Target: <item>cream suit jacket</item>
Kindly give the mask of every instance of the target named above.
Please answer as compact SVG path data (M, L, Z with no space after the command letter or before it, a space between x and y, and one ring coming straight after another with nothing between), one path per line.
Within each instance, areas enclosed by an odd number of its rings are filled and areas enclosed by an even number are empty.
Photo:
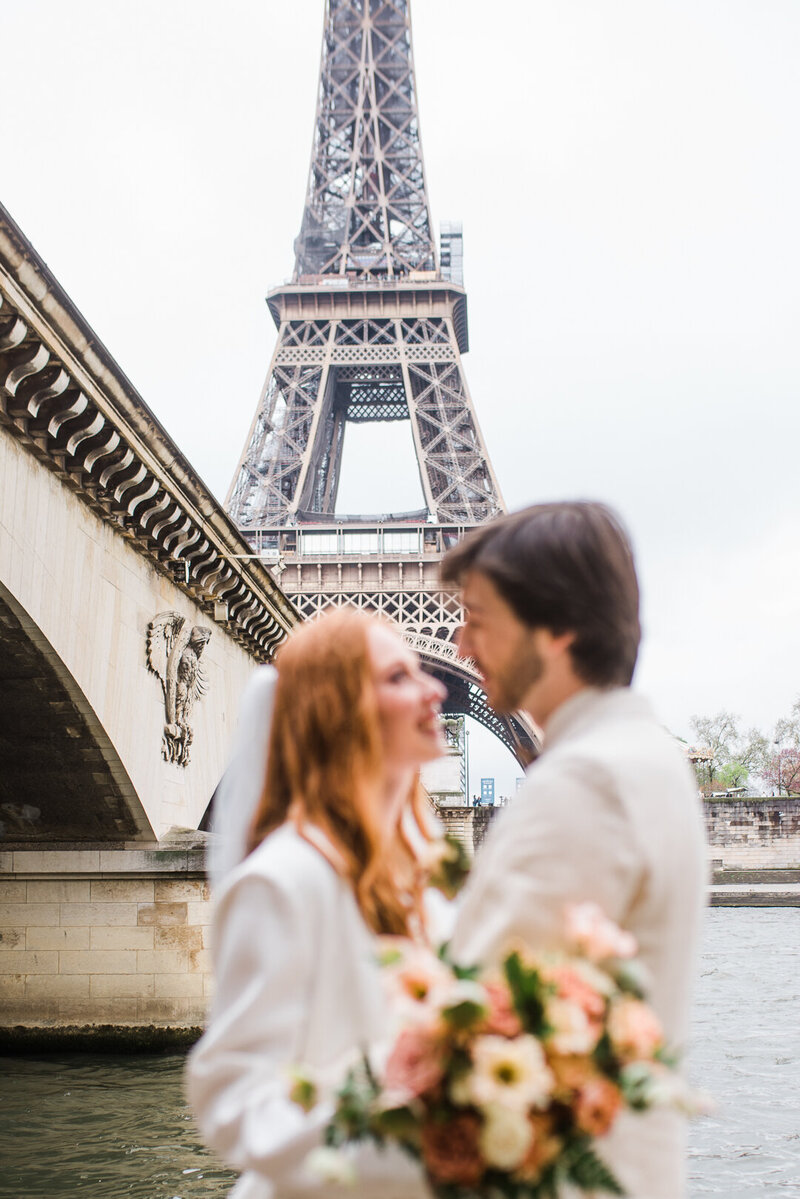
M288 823L269 836L230 877L216 904L213 927L216 988L208 1030L189 1056L187 1089L205 1142L242 1175L233 1192L237 1199L307 1199L331 1189L303 1167L309 1151L322 1144L323 1128L331 1113L330 1102L322 1102L307 1115L287 1097L287 1068L303 1064L334 1084L341 1079L344 1064L359 1048L378 1043L387 1036L387 1016L376 958L375 940L362 919L350 887L313 846ZM397 1150L381 1152L365 1146L351 1153L359 1179L355 1192L366 1199L431 1199L418 1167Z
M451 949L461 963L498 961L508 944L518 939L534 947L557 947L562 940L564 906L577 901L596 901L606 914L635 935L649 978L649 997L664 1026L668 1043L681 1050L686 1045L706 876L704 840L696 782L678 746L654 719L645 700L625 687L606 690L586 688L560 706L547 724L544 749L511 805L497 817L476 860L461 901ZM645 1115L625 1114L597 1147L632 1199L680 1199L684 1194L684 1122L672 1113L654 1112Z

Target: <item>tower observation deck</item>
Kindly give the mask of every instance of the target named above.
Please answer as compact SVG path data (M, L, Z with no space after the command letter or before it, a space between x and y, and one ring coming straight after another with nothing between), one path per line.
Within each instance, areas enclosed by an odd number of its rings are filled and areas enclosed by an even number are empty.
M291 283L270 291L266 300L279 333L267 378L225 506L255 551L270 563L283 589L303 615L311 617L329 606L347 603L388 615L401 625L405 638L449 689L445 711L470 715L497 734L521 762L536 752L531 730L523 719L496 716L487 706L476 670L457 656L454 638L462 617L457 597L439 587L440 558L467 530L501 513L505 508L472 405L460 358L468 349L467 300L463 284L463 247L460 225L443 226L438 262L431 224L420 136L408 0L326 0L318 99L308 186ZM347 423L409 421L425 507L413 512L341 515L335 511Z

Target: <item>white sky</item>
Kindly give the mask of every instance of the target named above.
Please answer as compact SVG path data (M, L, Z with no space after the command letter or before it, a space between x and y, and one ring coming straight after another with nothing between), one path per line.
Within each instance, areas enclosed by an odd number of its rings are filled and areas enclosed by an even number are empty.
M638 680L671 730L689 736L688 717L726 707L767 730L800 693L800 499L795 468L799 435L800 183L797 126L800 103L800 4L793 0L483 0L412 0L421 128L433 218L463 220L472 349L465 359L466 376L508 507L551 498L591 496L614 503L628 523L638 550L646 637ZM322 0L61 0L0 0L0 198L209 487L223 500L256 405L276 335L262 297L291 273L310 155L323 9ZM362 457L362 487L389 500L385 459L368 475L367 452L351 440L348 453ZM503 791L517 771L482 748L472 774L497 773Z

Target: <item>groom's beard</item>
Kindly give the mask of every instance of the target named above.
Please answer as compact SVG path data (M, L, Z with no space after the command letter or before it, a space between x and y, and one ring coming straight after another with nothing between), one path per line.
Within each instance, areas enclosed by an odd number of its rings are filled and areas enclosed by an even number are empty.
M520 637L519 644L507 663L493 671L487 672L488 696L491 707L500 714L509 714L519 710L526 695L532 685L539 681L545 670L544 661L534 644L529 634L523 633Z

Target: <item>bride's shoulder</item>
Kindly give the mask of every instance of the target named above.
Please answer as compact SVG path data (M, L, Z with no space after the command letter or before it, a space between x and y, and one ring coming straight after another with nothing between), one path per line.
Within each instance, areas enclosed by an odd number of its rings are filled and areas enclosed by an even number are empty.
M300 886L305 889L324 890L339 885L338 877L318 849L299 833L293 823L286 822L267 836L264 840L248 857L237 872L240 878L261 878L279 887L287 887L294 891Z

